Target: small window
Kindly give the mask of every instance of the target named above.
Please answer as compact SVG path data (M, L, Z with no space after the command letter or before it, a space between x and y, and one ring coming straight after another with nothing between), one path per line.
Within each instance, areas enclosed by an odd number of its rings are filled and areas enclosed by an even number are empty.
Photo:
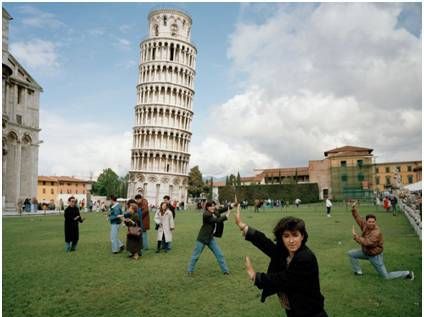
M46 182L44 181L41 183L44 185L46 185Z
M58 183L62 186L65 184L62 182Z
M160 26L156 25L154 27L154 32L155 36L159 36L159 27Z
M75 185L77 188L79 184L77 183Z
M76 194L78 194L78 190L76 190Z
M46 194L46 189L44 187L42 190L43 195L44 194Z
M348 178L347 175L342 175L341 178L342 183L343 182L347 182Z
M20 115L16 115L16 120L17 124L22 124L22 116Z
M55 185L53 184L55 183L51 182L51 186Z
M357 176L357 180L362 182L363 180L364 182L364 175L361 173L360 172Z
M386 176L385 178L386 182L386 185L390 185L391 183L391 177L390 176Z
M23 99L24 88L20 86L18 86L18 96L17 96L18 98L17 103L20 104L22 103Z
M69 186L71 186L71 184L69 183L66 184Z
M376 177L375 179L376 185L379 185L380 183L380 177Z
M163 22L164 26L167 26L167 17L165 14L163 17Z
M51 194L54 194L54 189L52 187L51 192Z
M85 188L85 186L87 185L83 184L83 188Z
M396 168L396 172L401 172L401 166L397 166Z
M341 167L346 167L347 165L346 161L341 161L340 164L341 162Z
M377 166L375 169L375 173L379 173L379 168Z
M390 173L390 167L386 167L385 170L386 173Z
M362 167L363 165L363 160L357 160L357 165L358 167Z
M411 172L412 170L412 166L408 166L407 169L408 172Z
M413 182L413 175L409 175L407 176L408 178L408 184L412 184Z

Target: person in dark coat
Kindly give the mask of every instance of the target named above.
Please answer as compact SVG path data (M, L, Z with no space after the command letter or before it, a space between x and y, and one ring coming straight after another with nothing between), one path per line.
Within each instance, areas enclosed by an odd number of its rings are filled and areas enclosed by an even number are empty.
M168 204L168 208L172 213L174 220L175 218L175 207L171 204L170 200L170 196L166 195L163 198L163 202L167 203Z
M271 260L268 268L267 273L255 272L249 257L246 257L246 266L249 277L254 283L255 286L262 290L261 302L264 302L267 297L276 294L278 295L282 308L285 309L287 317L328 317L324 309L324 298L320 292L319 271L317 260L314 254L306 245L308 235L306 231L305 224L302 219L291 217L287 217L283 218L278 222L273 231L276 243L269 239L261 232L249 226L241 221L240 210L238 207L236 218L236 222L246 239L268 256Z
M137 209L137 202L131 198L128 202L129 211L124 214L124 222L128 228L126 244L126 248L130 255L129 257L134 258L132 259L137 260L142 256L141 250L143 245L142 234L142 220L139 216Z
M76 202L75 197L71 196L68 200L68 207L64 210L65 226L65 248L66 252L76 251L77 246L79 238L79 223L82 223L84 219L81 217L80 212L78 207L76 207Z
M214 237L222 237L224 226L223 222L227 220L230 215L230 210L231 206L224 207L217 210L215 202L207 202L205 206L205 210L203 214L203 223L198 235L195 247L192 254L188 269L188 273L190 276L193 272L196 264L205 246L207 246L214 254L223 273L227 275L229 274L229 270L225 261L224 256ZM226 212L226 214L222 216L219 214Z

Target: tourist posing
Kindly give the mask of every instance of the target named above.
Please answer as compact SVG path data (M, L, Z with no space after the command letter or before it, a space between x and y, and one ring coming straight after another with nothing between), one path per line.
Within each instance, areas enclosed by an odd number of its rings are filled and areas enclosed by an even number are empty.
M199 232L197 239L188 268L188 272L190 276L194 272L195 266L205 246L207 246L214 254L222 272L225 274L229 274L229 270L226 263L222 252L214 237L222 237L224 228L224 223L229 217L231 212L230 207L232 206L216 209L216 205L214 201L205 203L205 210L203 214L202 226ZM222 216L219 214L226 212L226 214Z
M125 224L128 228L126 244L126 248L130 255L129 257L133 258L134 260L138 260L142 255L141 251L143 243L142 230L142 220L137 210L138 206L137 202L133 199L128 200L128 212L124 216L124 220Z
M79 238L79 223L82 223L84 219L81 217L79 209L76 205L76 201L75 197L71 196L68 200L68 207L65 209L64 214L65 221L64 225L65 231L65 251L68 252L72 251L76 251L77 246Z
M163 202L167 203L168 208L172 213L174 220L175 218L175 209L174 205L171 204L170 200L170 196L166 195L163 198Z
M366 215L365 220L360 216L357 205L355 201L352 206L352 215L355 220L361 229L362 233L360 236L355 231L354 226L352 226L352 232L353 238L357 243L361 245L361 249L357 249L348 251L348 255L355 275L364 275L359 264L359 259L369 260L379 274L386 279L391 279L403 277L409 279L414 279L414 273L411 271L405 271L387 272L383 259L383 236L378 225L377 224L375 215L371 214Z
M172 212L170 211L166 202L162 202L158 211L156 212L154 220L157 226L157 248L156 253L160 252L161 245L163 242L163 248L167 253L169 250L169 243L172 242L172 232L175 228Z
M119 229L122 222L123 214L121 207L121 206L117 201L117 200L116 196L112 195L110 196L112 203L111 201L111 205L109 215L109 219L111 226L111 231L110 236L112 247L112 254L116 254L123 251L124 250L124 246L122 242L119 238Z
M149 246L148 241L148 232L146 231L150 230L150 221L149 208L148 201L140 194L135 195L135 199L137 203L137 210L139 215L139 217L141 213L142 221L142 234L143 246L143 250L148 250Z
M282 308L286 310L287 317L326 317L327 315L324 309L324 298L320 292L319 271L317 260L314 254L306 245L308 237L304 221L298 218L290 217L286 217L281 219L274 228L273 232L275 237L275 242L268 238L261 232L253 228L242 222L239 208L236 217L236 223L242 232L243 236L271 259L268 268L267 273L255 272L249 257L246 257L246 266L249 277L254 283L255 286L262 290L261 302L264 302L267 297L272 295L277 294Z

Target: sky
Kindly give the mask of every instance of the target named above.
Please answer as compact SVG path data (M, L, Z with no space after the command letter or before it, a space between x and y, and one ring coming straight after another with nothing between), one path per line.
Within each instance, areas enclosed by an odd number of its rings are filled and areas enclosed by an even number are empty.
M148 14L151 9L166 8L182 9L193 18L192 41L198 50L194 99L190 167L198 165L204 175L219 177L238 172L243 176L255 175L254 169L262 168L307 166L309 160L324 159L324 151L347 145L373 148L377 162L422 160L422 88L421 3L159 3L15 3L2 3L11 16L9 39L10 51L43 88L40 103L40 132L39 175L71 175L83 178L96 177L104 168L111 168L122 176L129 170L140 50L138 45L148 34Z

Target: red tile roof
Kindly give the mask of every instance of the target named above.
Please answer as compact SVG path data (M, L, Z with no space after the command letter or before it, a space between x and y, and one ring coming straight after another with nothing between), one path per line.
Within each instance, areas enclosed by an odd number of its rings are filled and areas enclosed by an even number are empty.
M368 152L370 155L373 150L374 149L360 147L352 146L348 146L345 146L326 151L324 153L325 156L329 156L327 155L329 154L344 152Z

